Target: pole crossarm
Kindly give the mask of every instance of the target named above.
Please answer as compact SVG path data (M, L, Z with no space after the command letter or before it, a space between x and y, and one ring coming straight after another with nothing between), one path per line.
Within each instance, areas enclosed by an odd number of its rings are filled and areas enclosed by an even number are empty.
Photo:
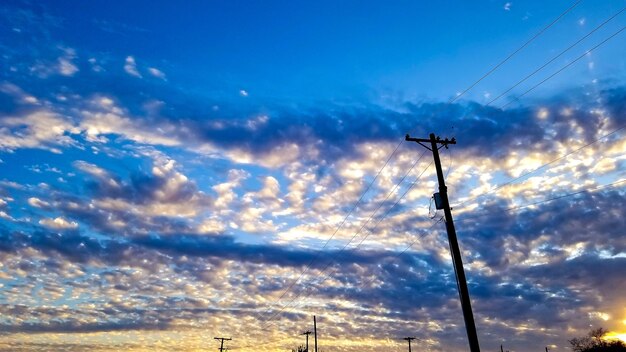
M408 348L409 352L411 352L411 342L412 340L416 340L418 338L414 337L407 337L402 339L408 341Z
M220 341L220 346L219 351L222 352L226 351L227 349L228 348L224 348L224 341L231 341L232 339L233 338L218 337L214 337L214 339Z
M300 335L306 335L306 352L310 351L309 350L309 335L313 333L309 330L308 330L304 332Z
M418 138L412 138L408 133L405 137L405 141L412 141L417 143L429 150L432 151L431 147L427 145L423 144L424 143L431 143L433 142L431 138L426 139ZM454 138L450 139L446 138L442 140L440 137L436 137L435 142L436 145L441 144L441 147L437 148L446 147L444 148L448 149L448 145L452 144L456 144L456 139Z

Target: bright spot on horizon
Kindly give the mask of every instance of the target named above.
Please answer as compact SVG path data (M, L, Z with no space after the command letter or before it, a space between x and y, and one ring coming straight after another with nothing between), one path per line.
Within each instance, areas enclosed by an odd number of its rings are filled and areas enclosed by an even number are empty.
M604 338L606 340L619 340L625 343L626 343L626 333L624 333L610 332L606 334Z

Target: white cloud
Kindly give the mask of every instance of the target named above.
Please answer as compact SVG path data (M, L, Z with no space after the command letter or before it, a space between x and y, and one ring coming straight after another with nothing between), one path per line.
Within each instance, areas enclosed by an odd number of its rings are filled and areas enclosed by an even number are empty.
M65 58L60 58L58 63L59 65L59 72L61 75L68 76L73 76L76 72L80 71L79 70L72 62Z
M142 77L137 68L136 62L133 56L128 56L125 60L124 70L129 74L133 76L141 78Z
M584 26L586 22L586 18L584 17L583 17L578 20L578 24L581 26Z
M41 208L48 207L50 204L47 202L41 200L41 199L34 197L32 197L28 199L28 204L32 206L37 208Z
M160 79L165 80L166 80L166 76L165 73L156 68L150 67L149 69L148 67L148 72L153 76Z
M78 67L72 62L76 57L75 50L70 48L66 48L62 50L64 51L64 55L57 60L57 67L59 74L66 76L72 76L79 71Z
M220 233L220 232L224 231L226 225L217 219L211 218L203 221L198 227L198 231L199 233L208 234Z
M8 82L0 84L0 91L13 97L17 99L19 102L37 105L39 104L39 100L35 97L29 94L16 85Z
M508 2L504 4L503 9L506 11L510 11L511 9L512 3L510 2Z
M105 134L115 134L120 135L129 140L141 143L152 144L158 144L170 146L180 145L182 141L170 136L170 133L175 127L167 125L160 125L159 128L146 128L130 118L126 116L127 112L117 106L112 99L105 97L101 97L93 100L93 104L102 111L83 111L83 119L80 125L80 130L86 132L86 139L90 141L94 141L106 142Z
M75 129L70 121L60 115L47 111L37 111L24 116L7 117L3 119L0 124L0 136L0 149L7 150L12 150L22 148L36 148L47 149L51 151L59 153L58 149L52 147L51 145L59 145L66 146L73 145L75 142L68 134L78 133L79 131ZM21 130L19 134L12 132L17 129Z
M105 170L101 168L96 165L80 160L73 162L74 166L80 170L91 175L100 179L105 179L110 178L110 177L109 173Z
M39 221L39 225L40 224L49 228L56 229L74 229L78 227L77 223L73 221L69 221L62 217L58 217L53 219L49 218L46 218Z
M244 97L248 97L249 93L245 90L244 91L243 89L239 91L240 96Z
M95 72L100 72L104 71L103 67L98 63L97 59L92 57L93 58L89 58L88 61L91 65L92 70Z

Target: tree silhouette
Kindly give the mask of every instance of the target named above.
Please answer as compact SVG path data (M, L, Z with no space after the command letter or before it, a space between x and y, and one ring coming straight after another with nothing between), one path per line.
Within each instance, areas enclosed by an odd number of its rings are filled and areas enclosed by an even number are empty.
M608 340L603 338L607 333L606 329L601 328L590 330L587 336L579 338L574 338L569 341L574 352L626 352L626 344L619 340Z
M306 347L301 345L300 347L299 345L297 349L293 349L290 351L295 352L307 352Z

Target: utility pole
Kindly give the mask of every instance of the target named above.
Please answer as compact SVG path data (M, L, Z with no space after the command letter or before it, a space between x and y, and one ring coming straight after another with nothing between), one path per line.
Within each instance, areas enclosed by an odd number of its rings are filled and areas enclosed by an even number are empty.
M547 352L549 352L548 348L546 345L545 350Z
M227 350L227 348L224 348L224 341L228 341L232 340L232 338L218 337L214 337L215 340L220 340L221 342L219 350L221 352L223 352Z
M307 330L307 331L304 332L300 335L306 335L306 352L310 351L309 350L309 336L312 332Z
M439 192L434 194L436 208L444 210L446 227L452 259L454 269L467 333L471 352L480 352L479 343L472 311L470 298L461 256L448 198L445 182L438 151L442 147L448 148L449 144L456 144L455 138L442 140L432 132L429 139L412 138L407 134L404 140L415 142L432 151L438 179L439 188ZM426 144L422 143L430 143L430 147Z
M314 334L315 348L315 352L318 352L318 344L317 331L316 320L316 316L314 316Z
M416 337L405 337L407 338L403 338L403 339L408 341L408 351L411 352L411 341L416 339Z

